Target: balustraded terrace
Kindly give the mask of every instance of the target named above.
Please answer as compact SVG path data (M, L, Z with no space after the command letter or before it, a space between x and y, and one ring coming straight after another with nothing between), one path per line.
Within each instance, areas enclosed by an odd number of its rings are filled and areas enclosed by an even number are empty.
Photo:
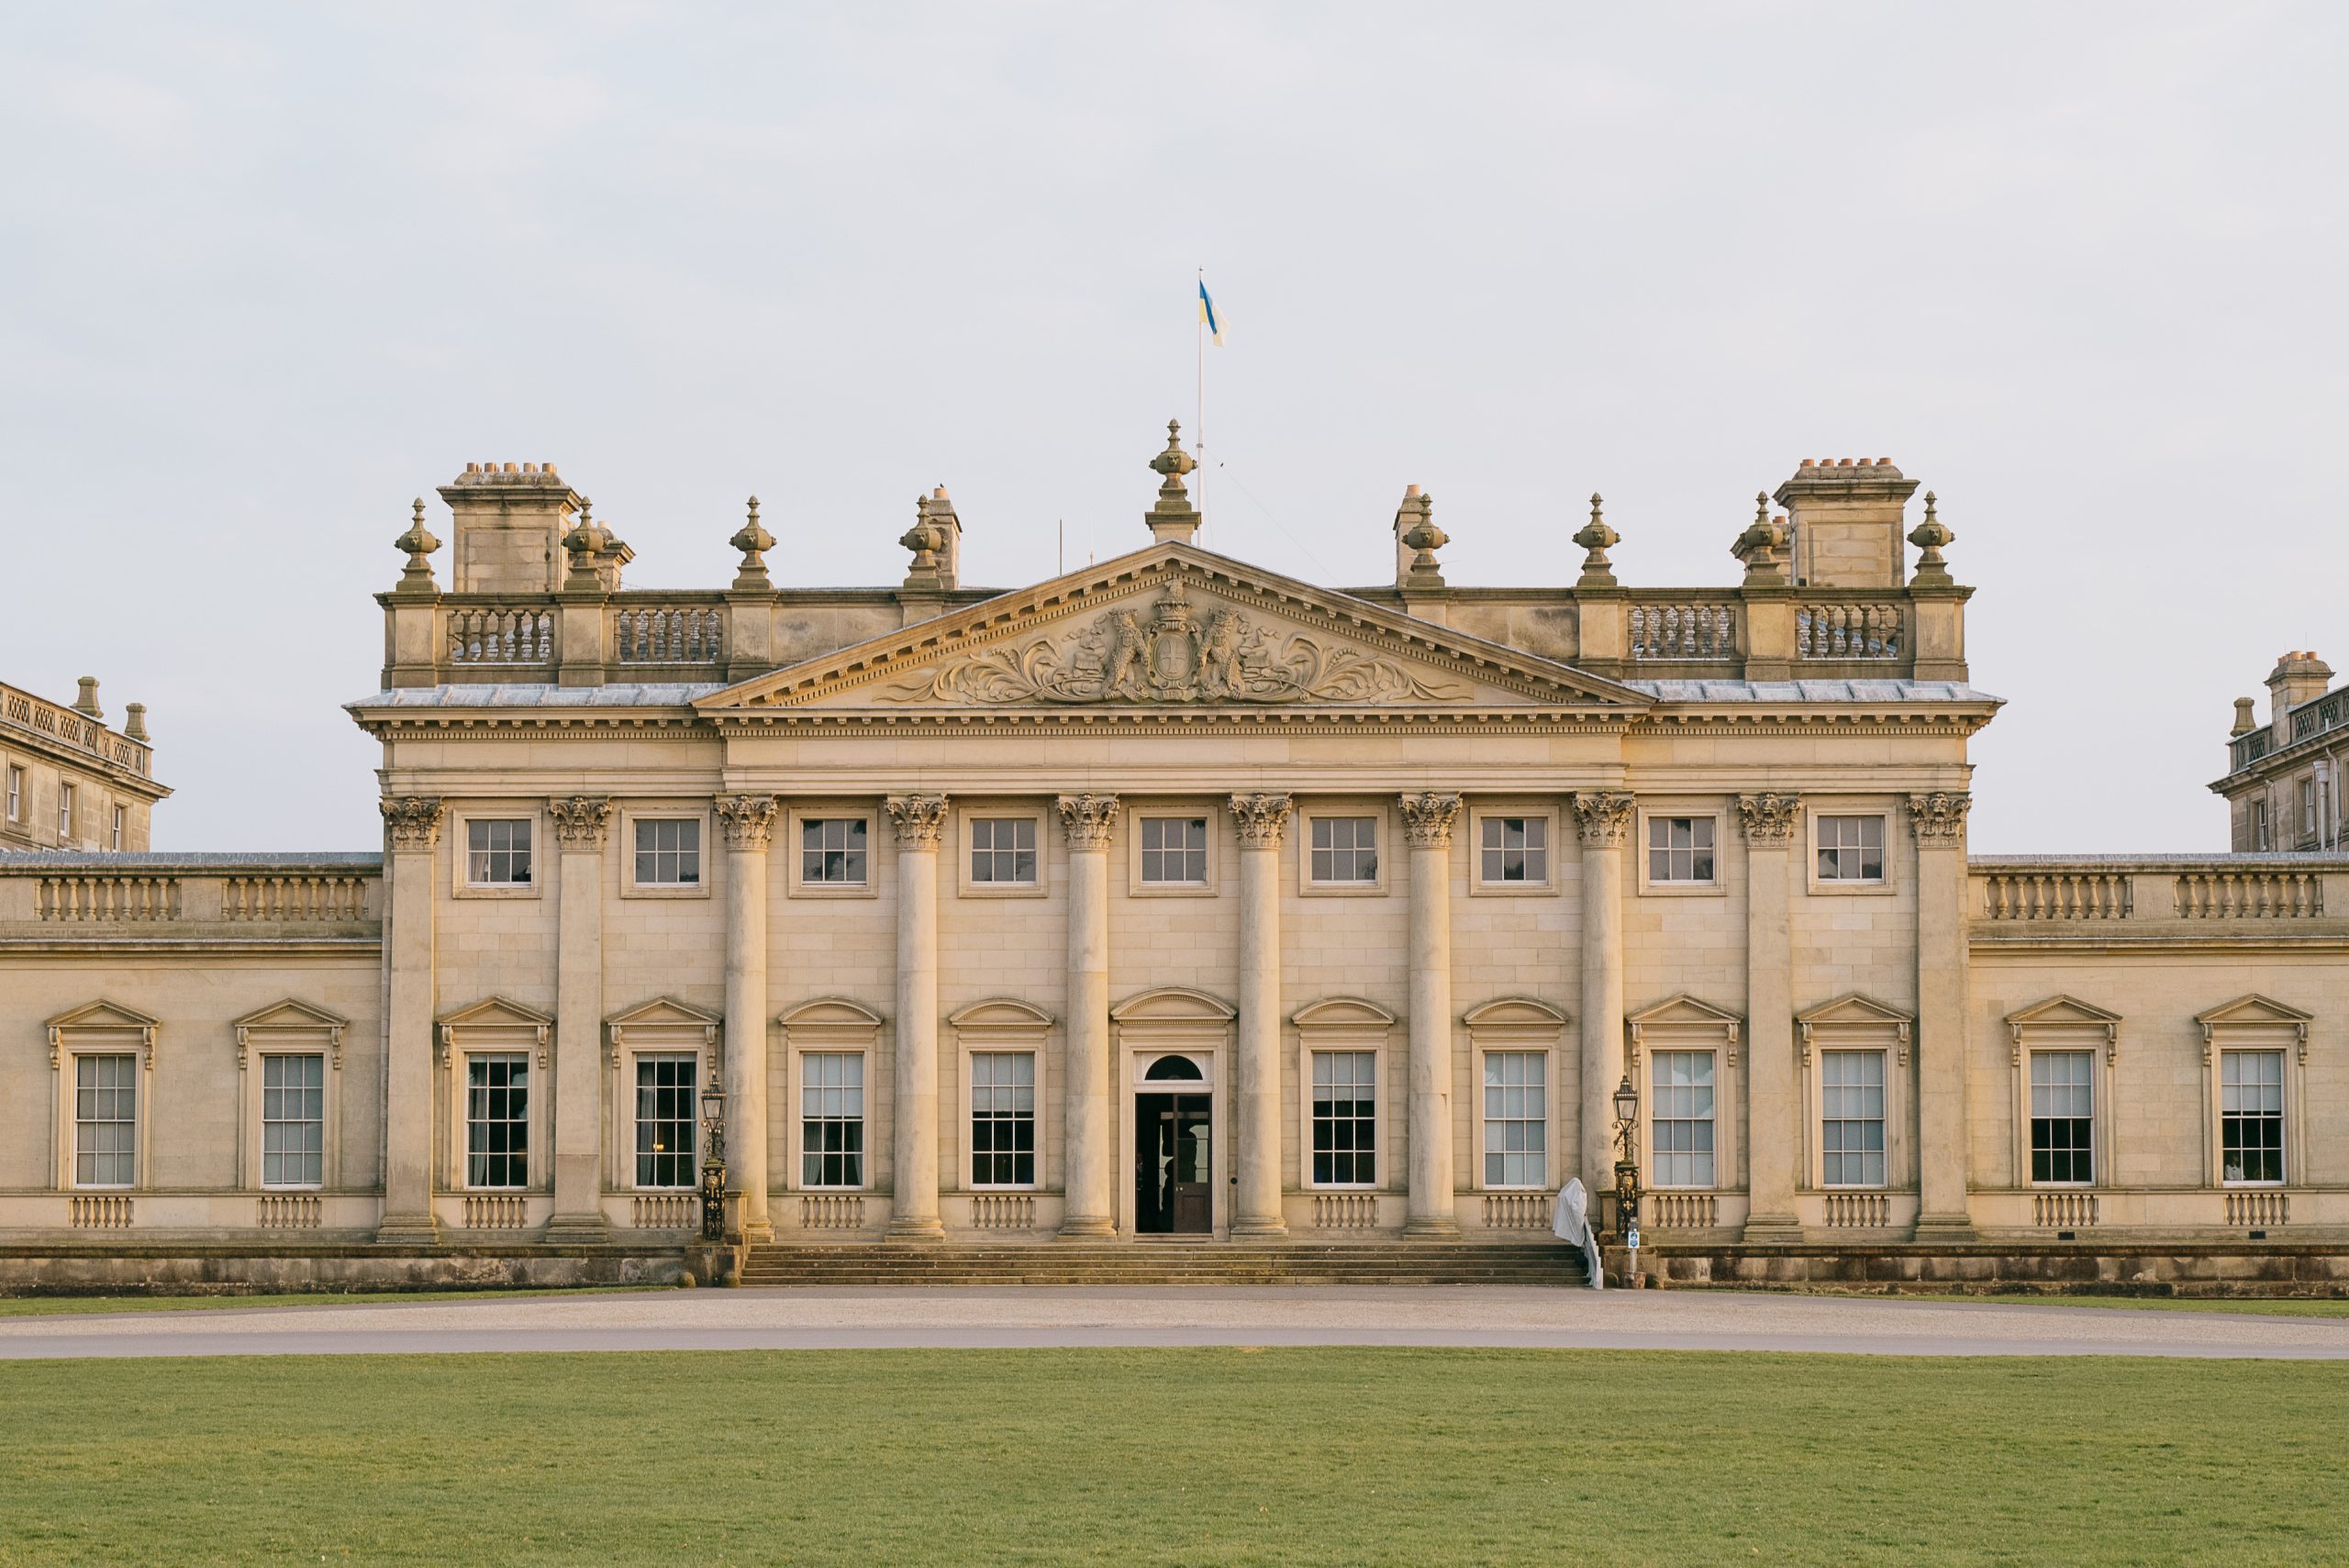
M1978 936L2057 935L2093 929L2117 932L2187 923L2198 928L2311 929L2323 924L2349 925L2349 860L2305 855L2190 855L2172 857L2085 856L2081 857L1986 856L1970 861L1971 914Z
M374 938L380 935L384 902L378 853L259 855L135 853L131 854L42 851L0 856L0 937L89 940L264 929L309 936Z

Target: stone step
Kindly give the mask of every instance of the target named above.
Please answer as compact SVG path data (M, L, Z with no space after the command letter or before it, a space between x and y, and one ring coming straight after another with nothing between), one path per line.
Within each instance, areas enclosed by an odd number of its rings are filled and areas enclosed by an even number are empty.
M755 1285L1085 1285L1396 1284L1487 1284L1579 1286L1586 1279L1580 1253L1555 1244L1392 1241L1264 1243L1061 1242L1040 1241L771 1243L751 1248L741 1282Z

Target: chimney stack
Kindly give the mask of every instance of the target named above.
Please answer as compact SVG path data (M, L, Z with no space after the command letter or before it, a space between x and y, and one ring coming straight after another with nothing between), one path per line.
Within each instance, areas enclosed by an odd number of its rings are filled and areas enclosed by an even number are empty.
M2270 719L2274 729L2273 746L2277 751L2292 743L2290 709L2323 695L2328 690L2334 673L2313 651L2294 651L2282 655L2265 683L2270 694Z
M95 677L83 676L78 679L78 694L72 705L74 710L94 720L103 722L104 715L98 700L98 682Z
M1887 459L1805 459L1792 477L1778 486L1772 498L1787 511L1796 584L1813 587L1898 588L1907 582L1904 539L1905 503L1918 486Z
M457 593L551 593L562 590L569 565L563 540L581 499L560 477L553 463L475 462L438 492L451 510L454 534L451 588Z

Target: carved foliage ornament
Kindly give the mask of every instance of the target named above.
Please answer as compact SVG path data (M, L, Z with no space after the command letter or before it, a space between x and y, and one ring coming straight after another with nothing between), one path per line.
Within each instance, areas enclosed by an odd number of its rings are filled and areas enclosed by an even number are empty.
M767 844L777 808L777 799L770 795L744 794L718 796L716 803L722 831L729 848L746 850L761 849Z
M1181 581L1174 581L1145 620L1141 610L1113 608L1070 636L1036 638L1014 645L965 654L883 690L883 696L898 701L993 705L1032 703L1207 704L1354 703L1465 700L1471 689L1458 683L1423 679L1393 660L1342 647L1328 647L1300 632L1275 648L1271 634L1237 608L1218 608L1197 619Z
M1958 840L1964 838L1966 816L1971 805L1970 794L1936 791L1909 795L1909 807L1916 833L1920 840Z
M1633 814L1634 797L1627 793L1597 792L1575 794L1571 798L1579 821L1579 836L1583 844L1598 846L1620 846L1626 841Z
M1072 850L1105 850L1109 846L1112 830L1119 810L1119 798L1113 795L1085 794L1058 796L1057 808L1065 830L1068 847Z
M1744 836L1749 844L1789 844L1795 837L1800 805L1799 795L1784 793L1765 793L1738 796L1738 808Z
M600 850L604 845L613 808L608 798L576 795L551 800L550 808L559 843L566 850L588 851Z
M1462 806L1461 797L1454 794L1430 793L1402 795L1400 803L1408 845L1414 848L1449 848L1453 825Z
M1286 794L1233 794L1229 802L1240 845L1244 848L1278 849L1284 840L1292 806L1292 797Z
M380 805L394 851L428 851L435 845L445 808L440 799L413 795L383 800Z
M936 850L948 812L948 797L935 794L891 796L884 803L895 828L897 842L904 848Z

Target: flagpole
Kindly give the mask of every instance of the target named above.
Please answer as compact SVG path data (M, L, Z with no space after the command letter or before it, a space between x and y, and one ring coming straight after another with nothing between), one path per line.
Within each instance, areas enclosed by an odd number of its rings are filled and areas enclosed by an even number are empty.
M1203 305L1195 312L1201 318L1195 323L1196 393L1195 426L1195 450L1197 460L1198 489L1198 508L1201 514L1201 532L1205 528L1206 494L1208 474L1204 440L1204 350L1206 339L1205 309ZM1200 301L1205 299L1203 266L1197 269L1197 278Z

